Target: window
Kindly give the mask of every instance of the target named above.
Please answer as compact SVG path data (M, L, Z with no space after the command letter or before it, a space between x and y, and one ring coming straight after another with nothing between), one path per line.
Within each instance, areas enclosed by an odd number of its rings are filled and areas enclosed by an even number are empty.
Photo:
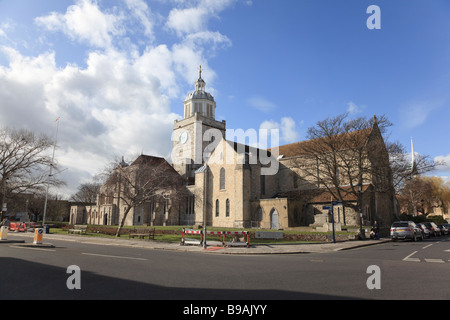
M211 104L207 104L207 116L209 117L213 117L213 106Z
M187 197L186 198L186 214L190 215L195 213L194 210L194 200L195 200L194 196L189 196Z
M229 217L230 215L230 202L228 198L226 201L226 217Z
M219 201L217 198L216 203L216 217L219 217Z
M225 180L225 169L223 168L221 168L220 173L220 188L221 190L225 190L225 185L226 187Z

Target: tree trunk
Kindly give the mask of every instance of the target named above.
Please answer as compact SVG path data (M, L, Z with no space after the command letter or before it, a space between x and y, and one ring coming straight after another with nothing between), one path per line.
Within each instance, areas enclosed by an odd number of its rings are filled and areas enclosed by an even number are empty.
M131 209L131 206L129 206L126 211L125 211L122 219L116 233L116 237L120 237L120 234L121 230L123 227L128 214Z

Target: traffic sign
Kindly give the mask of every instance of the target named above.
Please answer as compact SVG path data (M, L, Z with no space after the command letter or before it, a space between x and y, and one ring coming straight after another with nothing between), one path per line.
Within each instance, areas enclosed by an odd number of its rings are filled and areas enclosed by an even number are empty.
M323 206L322 209L325 210L331 210L331 207L329 206Z

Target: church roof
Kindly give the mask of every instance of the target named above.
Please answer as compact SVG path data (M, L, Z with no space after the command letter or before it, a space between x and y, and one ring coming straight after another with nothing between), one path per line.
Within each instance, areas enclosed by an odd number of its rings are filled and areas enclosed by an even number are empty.
M278 193L275 197L283 198L305 200L311 203L329 203L337 200L327 188L314 188L316 189L296 190ZM357 196L352 190L350 186L346 186L341 188L340 186L344 201L352 202L357 201ZM371 186L370 184L364 184L362 187L362 193L366 192ZM332 191L335 195L337 192L336 188L332 188Z
M267 150L259 148L246 145L232 141L228 140L224 140L232 147L233 147L236 152L243 152L248 153L255 152L259 155L262 152L264 152L264 155L270 156L271 154L270 149Z
M168 163L166 159L159 157L145 155L141 155L134 160L131 164L127 166L123 166L119 165L115 170L119 168L122 168L124 172L133 172L134 169L143 170L150 170L157 169L158 172L162 172L168 176L172 177L172 175L179 177L181 182L181 177L177 171ZM102 187L110 187L116 183L116 178L114 175L110 175L110 176Z
M278 154L287 158L305 155L310 154L310 151L317 147L318 143L325 140L325 138L320 138L316 139L308 140L289 144L278 147ZM355 131L343 134L332 136L344 146L345 139L354 144L357 143L361 143L365 144L372 130L371 128L368 129ZM325 142L320 146L327 147L328 144Z
M135 161L131 163L131 166L142 165L158 165L162 164L167 161L163 158L152 156L144 155L140 155Z
M172 165L169 164L166 159L159 157L152 156L146 155L141 155L132 163L131 163L130 167L142 165L145 166L158 168L158 169L171 174L172 173L176 173L178 176L178 172L174 169Z
M214 101L214 97L209 93L204 91L196 91L189 93L186 98L185 101L188 101L194 99L204 99L212 101Z

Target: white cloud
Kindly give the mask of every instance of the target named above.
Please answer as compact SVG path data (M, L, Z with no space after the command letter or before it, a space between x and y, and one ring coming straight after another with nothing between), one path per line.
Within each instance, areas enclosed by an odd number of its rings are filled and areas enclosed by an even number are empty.
M208 11L204 8L195 8L179 9L175 8L170 12L167 23L167 27L174 30L179 36L191 33L195 33L206 29Z
M445 155L447 156L441 155L434 158L434 161L439 163L443 163L444 164L439 166L435 169L438 171L443 172L449 172L450 174L450 155Z
M170 29L176 32L178 36L183 36L189 34L207 31L208 21L213 18L218 18L218 14L222 11L234 4L237 0L200 0L193 3L196 5L193 5L192 1L176 1L176 2L185 6L184 8L173 8L169 14L166 25Z
M300 136L297 130L296 122L290 117L283 117L279 123L273 120L269 120L265 121L261 124L259 129L271 130L278 129L279 133L280 142L288 144L296 142L299 140Z
M75 65L68 65L64 68L56 68L55 53L47 53L34 57L26 57L9 47L1 50L8 55L10 63L9 67L0 67L0 111L2 115L0 124L20 128L26 128L53 136L55 127L54 120L61 115L58 143L57 158L61 166L70 169L62 175L75 178L74 171L80 173L80 178L102 168L116 156L138 154L143 151L149 154L165 157L171 153L170 135L174 120L181 116L171 112L169 100L162 92L161 81L153 74L154 70L145 69L153 64L158 64L159 55L150 50L135 60L130 60L126 55L119 52L90 53L87 63L87 67L83 69ZM164 80L167 87L177 85L169 78ZM83 161L74 161L74 153L78 159L83 157Z
M125 0L127 6L131 11L133 15L137 18L144 28L144 34L150 38L150 39L154 39L154 18L152 13L146 2L142 0Z
M401 118L403 122L403 125L410 129L415 128L424 124L431 113L445 105L444 104L444 101L434 100L427 101L414 101L407 104L400 110L401 114Z
M276 105L270 101L264 98L260 97L253 97L248 99L247 98L247 103L252 107L260 111L265 113L269 113L274 110L276 109Z
M280 124L278 122L271 120L267 120L262 123L261 122L260 129L269 130L280 129Z
M54 12L46 16L36 18L35 22L39 25L46 27L49 31L61 31L74 40L83 43L85 42L92 46L102 48L107 48L111 46L113 36L124 35L124 30L121 25L122 18L119 16L102 12L98 6L97 0L77 0L75 5L69 6L65 14Z
M211 52L213 52L220 46L225 48L230 47L232 43L230 39L224 35L218 32L205 31L201 31L196 33L190 34L185 39L184 43L192 47L197 47L201 45L210 45L211 43L212 48Z
M352 101L351 101L346 105L348 106L347 111L348 114L349 112L349 115L356 115L362 113L366 108L366 106L364 105L357 105Z
M283 117L281 120L281 140L287 142L285 143L290 143L297 142L299 138L299 134L298 134L295 121L290 117Z
M198 67L200 63L207 74L208 91L214 94L214 89L211 85L217 76L206 58L217 49L231 45L230 39L218 32L208 30L207 24L194 28L196 32L184 33L185 37L172 44L156 43L155 34L156 22L165 25L161 15L152 12L144 0L125 0L124 4L104 10L96 0L77 0L65 13L53 12L33 20L45 31L39 37L50 38L53 32L61 32L71 40L87 46L85 60L81 62L68 61L64 66L56 63L57 49L28 56L9 46L0 47L0 54L6 58L7 65L0 67L0 125L27 129L53 136L56 128L55 119L61 117L59 124L58 146L56 158L62 168L68 168L60 176L69 183L68 189L57 192L71 193L81 183L101 170L112 160L123 155L131 157L141 153L165 157L170 157L172 145L170 139L174 120L181 118L182 102L185 97L187 87L191 90L198 74ZM236 0L216 1L203 0L197 1L171 0L184 8L199 8L203 5L210 14L206 18L217 17L218 13L231 5ZM141 50L136 50L136 45L128 36L137 34L136 41L148 40ZM171 108L170 99L180 102ZM6 25L0 28L6 32Z
M10 22L3 22L1 23L0 24L0 38L8 38L6 31L12 29L13 26L12 26Z

